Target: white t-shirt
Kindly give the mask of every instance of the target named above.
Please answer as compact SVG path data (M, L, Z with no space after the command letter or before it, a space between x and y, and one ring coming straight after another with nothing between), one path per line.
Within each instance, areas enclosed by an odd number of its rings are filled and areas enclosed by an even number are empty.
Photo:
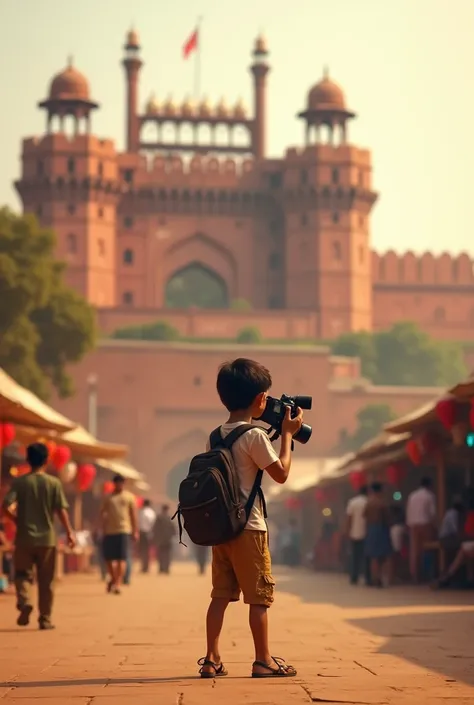
M361 540L366 538L366 520L364 515L366 506L368 499L366 495L358 495L349 500L346 511L347 515L351 518L351 522L349 535L352 540Z
M150 507L145 507L140 510L138 520L139 526L139 530L144 533L150 533L154 526L156 519L156 514L154 510Z
M409 494L407 503L406 518L406 522L409 527L432 524L436 516L436 505L434 493L423 486Z
M232 445L232 453L237 473L239 477L242 496L244 502L248 499L259 469L265 470L269 466L277 461L279 457L272 445L267 434L262 428L257 426L245 433ZM261 503L258 496L255 501L246 526L246 530L267 531L266 524ZM222 425L221 432L224 439L233 429L246 422L236 422ZM209 441L206 448L209 449Z

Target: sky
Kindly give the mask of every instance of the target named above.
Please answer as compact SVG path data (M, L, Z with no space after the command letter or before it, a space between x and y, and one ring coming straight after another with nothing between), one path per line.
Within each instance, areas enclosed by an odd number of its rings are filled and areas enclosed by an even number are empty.
M255 38L262 30L268 41L272 70L268 80L268 156L282 156L287 147L303 145L303 127L294 115L303 108L309 88L321 78L324 65L329 66L330 76L344 88L348 104L359 116L350 126L350 142L372 150L374 187L381 194L372 217L372 244L376 250L453 252L470 251L472 237L471 212L474 159L474 90L471 76L474 69L474 0L237 0L175 0L171 3L148 0L0 0L0 51L2 107L0 111L0 203L19 209L20 205L12 185L20 170L21 139L44 132L45 118L35 104L46 96L51 78L66 65L68 55L73 55L75 66L89 78L93 96L102 106L93 117L93 130L98 136L113 138L122 150L125 128L123 69L120 65L125 34L133 24L141 37L143 65L139 95L142 106L153 90L162 100L172 93L179 102L194 90L194 60L183 61L181 48L201 15L201 92L215 102L224 95L231 104L240 97L251 107L250 53Z

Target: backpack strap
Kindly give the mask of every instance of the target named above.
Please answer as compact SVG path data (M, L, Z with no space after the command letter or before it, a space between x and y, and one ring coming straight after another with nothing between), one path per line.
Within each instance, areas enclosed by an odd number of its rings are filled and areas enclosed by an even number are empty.
M234 429L224 438L222 437L220 427L216 428L210 435L210 448L213 449L220 446L230 450L233 444L244 434L256 427L252 424L241 424ZM251 492L245 506L247 521L249 517L257 496L259 496L261 502L264 518L267 519L267 511L265 498L261 486L263 478L263 470L259 469L257 473Z
M234 429L223 439L220 426L213 431L210 436L210 448L213 449L220 446L229 450L230 450L233 444L246 432L255 428L254 424L241 424Z

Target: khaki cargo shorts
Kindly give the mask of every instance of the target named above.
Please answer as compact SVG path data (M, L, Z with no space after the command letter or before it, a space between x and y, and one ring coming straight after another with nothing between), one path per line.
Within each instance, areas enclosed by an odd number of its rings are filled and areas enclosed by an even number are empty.
M245 604L266 606L270 607L274 599L274 590L275 582L271 574L271 560L268 544L267 533L262 531L244 530L240 536L230 542L213 548L212 569L212 581L213 589L210 597L227 599L231 601L239 601L242 591Z

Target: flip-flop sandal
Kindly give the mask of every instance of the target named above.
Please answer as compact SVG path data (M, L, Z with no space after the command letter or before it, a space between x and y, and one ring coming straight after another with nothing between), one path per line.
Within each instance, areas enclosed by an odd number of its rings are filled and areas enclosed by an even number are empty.
M260 673L252 672L252 678L262 678L285 677L293 677L297 675L297 671L293 666L286 664L284 660L278 657L272 657L272 661L276 664L276 668L273 668L265 662L255 661L253 664L254 668L256 666L266 669L269 673Z
M228 672L225 668L224 664L222 663L218 665L211 661L201 657L197 664L201 666L199 673L201 678L208 679L212 679L216 677L223 677L228 675ZM213 669L209 671L204 671L204 666Z

